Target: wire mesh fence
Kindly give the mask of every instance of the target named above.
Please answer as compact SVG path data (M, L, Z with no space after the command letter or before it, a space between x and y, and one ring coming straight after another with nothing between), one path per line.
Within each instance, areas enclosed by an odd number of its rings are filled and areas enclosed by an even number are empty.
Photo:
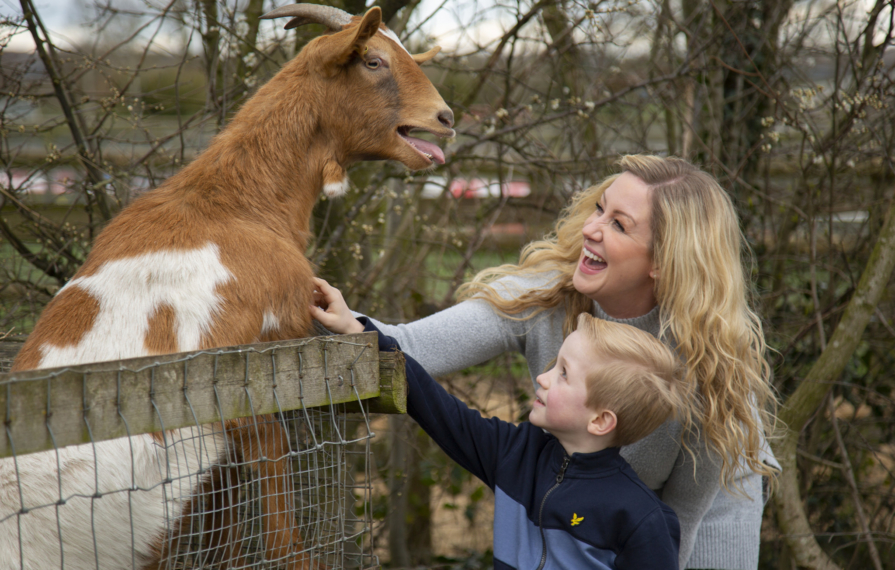
M371 500L371 430L368 412L392 380L382 380L376 341L365 334L340 337L321 337L13 374L0 376L0 413L4 414L4 434L0 435L0 569L92 568L177 569L347 569L380 567L373 550Z

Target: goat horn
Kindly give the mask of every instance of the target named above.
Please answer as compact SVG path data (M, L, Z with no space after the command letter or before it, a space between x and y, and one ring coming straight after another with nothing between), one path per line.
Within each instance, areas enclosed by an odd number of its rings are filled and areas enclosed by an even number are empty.
M290 29L310 23L316 23L326 26L332 30L338 31L351 22L351 15L344 11L335 7L311 4L292 4L278 8L259 17L263 19L272 19L282 17L293 17L286 25L284 29Z

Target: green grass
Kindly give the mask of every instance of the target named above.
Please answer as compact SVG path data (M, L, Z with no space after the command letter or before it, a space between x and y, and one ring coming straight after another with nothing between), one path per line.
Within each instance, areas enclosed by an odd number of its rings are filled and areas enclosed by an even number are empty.
M12 329L13 334L27 334L32 330L37 317L45 302L49 300L44 294L33 294L27 284L33 284L42 289L47 289L56 284L42 272L23 259L7 241L0 241L0 329L0 333L6 333ZM28 244L34 251L41 247L35 243Z
M442 252L434 252L427 257L425 263L425 278L422 292L425 299L435 302L440 302L448 292L450 286L450 282L463 259L463 255L459 252L454 250L449 250ZM518 251L501 252L480 250L474 254L464 274L463 282L468 281L481 270L507 263L516 263L518 259Z

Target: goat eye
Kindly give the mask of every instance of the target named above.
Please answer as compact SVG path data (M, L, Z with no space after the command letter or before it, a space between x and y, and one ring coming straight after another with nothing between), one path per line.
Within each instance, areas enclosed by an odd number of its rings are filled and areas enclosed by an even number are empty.
M365 61L365 65L370 69L377 69L382 65L382 61L378 58L373 58Z

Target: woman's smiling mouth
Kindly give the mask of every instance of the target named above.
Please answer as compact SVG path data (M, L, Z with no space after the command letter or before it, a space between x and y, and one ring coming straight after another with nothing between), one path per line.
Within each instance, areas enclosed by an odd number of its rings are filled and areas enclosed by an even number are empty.
M604 269L607 265L607 262L600 256L585 247L583 250L583 256L582 264L589 269L594 270Z

